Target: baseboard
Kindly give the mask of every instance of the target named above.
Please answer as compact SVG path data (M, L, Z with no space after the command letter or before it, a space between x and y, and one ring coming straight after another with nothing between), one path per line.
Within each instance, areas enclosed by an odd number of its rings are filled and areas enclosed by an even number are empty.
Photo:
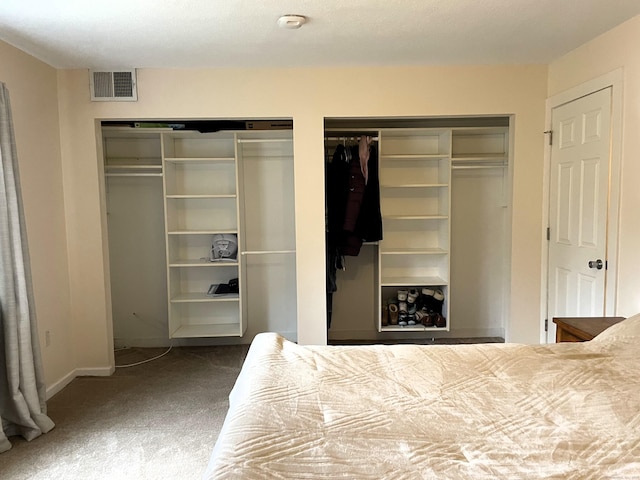
M76 377L75 370L66 375L61 379L46 388L46 398L47 400L54 396L54 395L58 393L72 381Z
M115 367L100 367L96 368L80 368L75 370L76 376L108 376L112 375L115 371Z
M82 376L109 376L113 374L116 369L112 367L102 367L98 368L84 368L76 369L69 373L59 380L46 388L46 399L49 399L59 392L69 384L77 377Z

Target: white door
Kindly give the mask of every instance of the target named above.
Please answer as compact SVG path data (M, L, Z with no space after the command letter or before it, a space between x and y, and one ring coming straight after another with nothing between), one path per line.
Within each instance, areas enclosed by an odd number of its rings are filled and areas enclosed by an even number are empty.
M547 341L555 342L555 324L550 320L554 317L573 316L602 316L605 310L607 219L609 195L609 186L611 123L611 88L607 88L552 109L552 141L550 175L550 189L548 291L548 313L549 325Z

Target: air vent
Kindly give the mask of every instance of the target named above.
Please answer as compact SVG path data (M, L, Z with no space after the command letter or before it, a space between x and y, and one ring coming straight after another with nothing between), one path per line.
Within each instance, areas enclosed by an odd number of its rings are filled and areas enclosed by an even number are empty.
M102 70L90 70L90 79L91 101L137 101L136 76L136 69L126 70L119 69L114 71Z

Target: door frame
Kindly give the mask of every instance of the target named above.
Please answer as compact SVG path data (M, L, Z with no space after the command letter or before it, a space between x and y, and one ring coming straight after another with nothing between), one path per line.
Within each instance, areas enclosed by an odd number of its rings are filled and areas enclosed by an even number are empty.
M623 68L618 69L588 81L548 98L545 105L545 122L546 130L551 130L551 124L553 109L611 86L612 91L611 112L611 141L607 222L606 257L608 264L605 286L605 316L615 316L617 312L619 227L620 194L622 151L623 88ZM541 234L542 250L541 307L540 330L540 343L548 343L556 340L547 338L545 327L545 322L551 323L552 319L547 317L548 307L548 272L549 246L546 235L549 223L551 147L545 134L545 140L543 175L543 221Z

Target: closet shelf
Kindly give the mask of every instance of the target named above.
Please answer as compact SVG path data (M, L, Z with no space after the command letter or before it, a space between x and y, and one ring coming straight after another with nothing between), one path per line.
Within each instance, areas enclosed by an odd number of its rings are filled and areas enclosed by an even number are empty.
M463 161L468 162L499 161L506 162L508 158L505 153L499 152L501 153L475 154L454 154L451 158L452 162L459 162Z
M131 172L129 173L105 173L106 178L107 177L161 177L164 175L161 173L139 173Z
M434 331L447 331L446 327L428 327L421 325L400 326L396 325L389 326L382 326L380 331L387 332L404 332L411 331L415 332Z
M453 165L451 170L469 170L490 169L494 169L507 168L508 164L500 163L490 164L483 164L471 165L468 164L464 165Z
M250 138L252 139L246 138L239 138L237 143L292 143L294 139L290 138Z
M386 159L391 160L395 159L396 160L437 160L446 159L450 157L446 154L381 154L380 159L384 160Z
M226 261L211 261L208 259L203 258L201 259L183 259L171 261L168 266L174 268L197 267L211 268L220 267L236 267L240 264L234 261L224 262Z
M211 302L235 302L239 301L239 294L227 294L214 296L210 296L205 293L182 293L175 296L170 299L171 303L194 303L198 302L202 303Z
M241 252L242 257L243 256L248 255L259 255L280 254L295 254L297 250L264 250L262 251L245 251Z
M440 277L430 276L412 276L410 277L381 277L381 286L406 286L421 286L434 285L443 286L448 285L449 282Z
M173 194L171 195L166 195L166 199L224 199L228 198L230 199L234 199L238 196L235 194Z
M235 162L235 157L170 157L172 158L165 157L165 162L170 163L186 163L209 162Z
M392 188L396 189L413 188L445 188L450 185L443 183L434 183L432 184L402 184L394 185L388 184L380 185L381 188L387 188L391 189Z
M163 169L161 164L156 165L144 164L108 164L104 166L106 170L117 170L136 169L143 170L148 169L159 170Z
M227 324L202 324L190 325L186 324L182 325L176 330L170 334L170 338L187 338L210 337L229 337L233 336L238 337L240 328L239 323L229 323Z
M447 250L439 248L382 248L380 251L380 255L445 255L449 253Z
M390 220L445 220L449 218L448 215L383 215L383 222L385 219Z
M239 230L235 229L223 229L221 230L171 230L166 233L169 235L203 235L224 234L237 234Z

